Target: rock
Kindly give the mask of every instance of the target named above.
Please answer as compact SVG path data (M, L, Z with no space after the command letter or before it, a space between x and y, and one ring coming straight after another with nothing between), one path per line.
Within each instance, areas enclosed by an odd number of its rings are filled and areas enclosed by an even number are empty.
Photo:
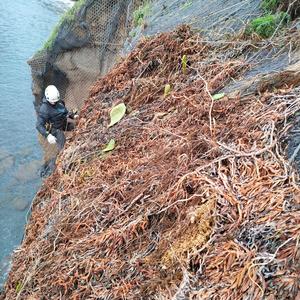
M4 256L1 260L0 258L0 293L1 291L1 286L4 282L5 277L7 276L11 266L11 256L7 255L8 256Z
M33 151L33 147L31 146L27 146L22 148L17 152L17 155L25 158L30 156L31 154L32 156Z
M222 91L227 94L230 98L235 96L238 91L241 97L266 91L267 89L272 90L276 88L280 88L290 86L298 86L300 83L300 51L298 50L293 53L293 58L290 65L288 59L288 55L289 54L285 53L275 60L275 58L271 63L269 59L261 61L259 65L248 73L245 74L244 78L239 81L234 82L226 86Z
M23 211L27 209L30 203L24 199L19 197L18 197L14 199L13 198L12 204L15 209L19 211Z
M23 183L32 181L38 178L39 176L39 171L42 165L42 162L39 160L34 160L26 164L21 165L18 169L15 174L15 177L18 181Z
M8 170L14 165L14 158L10 153L3 149L0 149L0 176L6 172Z
M14 158L11 156L8 157L0 161L0 175L4 174L5 172L11 168L14 164Z
M1 149L0 147L0 160L6 157L7 156L9 156L8 150L7 152L5 149Z

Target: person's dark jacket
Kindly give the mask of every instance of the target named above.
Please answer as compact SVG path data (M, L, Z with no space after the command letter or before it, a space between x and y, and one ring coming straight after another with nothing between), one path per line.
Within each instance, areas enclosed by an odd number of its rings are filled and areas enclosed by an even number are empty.
M40 107L38 111L36 127L42 136L47 137L50 132L49 133L49 128L45 127L48 125L53 129L65 130L65 129L67 125L67 118L69 114L68 110L67 110L63 101L59 101L53 105L51 104L44 98Z

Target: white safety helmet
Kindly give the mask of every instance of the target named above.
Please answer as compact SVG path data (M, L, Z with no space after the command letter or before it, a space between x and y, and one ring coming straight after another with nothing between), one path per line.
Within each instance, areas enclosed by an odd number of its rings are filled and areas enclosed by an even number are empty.
M45 96L46 100L52 104L53 104L59 101L60 99L60 95L58 90L54 85L50 85L46 88L45 92Z

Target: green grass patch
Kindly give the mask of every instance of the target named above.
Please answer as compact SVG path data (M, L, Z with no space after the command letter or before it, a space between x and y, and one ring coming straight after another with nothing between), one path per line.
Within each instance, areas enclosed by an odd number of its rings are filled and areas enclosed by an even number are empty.
M181 5L180 9L183 10L189 8L191 5L192 7L193 1L194 0L187 0L186 2Z
M267 13L276 12L276 11L278 7L282 1L283 0L263 0L261 4L261 8Z
M59 31L60 27L65 24L69 24L73 22L75 19L77 14L82 6L85 4L86 0L79 0L75 2L75 4L69 10L64 13L57 24L52 31L48 39L45 43L42 48L39 52L50 51L52 48Z
M144 21L145 18L150 15L151 11L151 7L150 2L146 2L135 11L133 13L133 21L134 27L140 26L143 25Z
M284 12L280 12L280 13L273 14L269 14L252 20L247 27L246 32L246 34L250 35L254 33L258 35L263 38L268 38L272 36L279 25L281 27L285 25L290 21L290 15Z
M137 33L135 30L131 30L129 33L129 35L131 38L135 38L135 37Z
M267 14L273 14L280 11L286 12L290 15L292 20L293 20L300 16L300 1L298 0L262 0L261 5L262 10Z

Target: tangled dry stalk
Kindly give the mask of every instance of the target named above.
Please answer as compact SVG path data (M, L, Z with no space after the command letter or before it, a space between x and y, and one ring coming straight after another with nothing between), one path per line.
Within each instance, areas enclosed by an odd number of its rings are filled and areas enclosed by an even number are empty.
M132 54L105 77L95 84L81 114L79 126L60 158L55 172L44 184L35 201L23 244L14 256L13 267L6 285L5 299L268 299L295 299L299 292L300 251L299 247L300 227L300 194L297 175L286 159L280 141L288 130L287 121L300 107L300 89L290 89L241 99L237 98L214 101L211 96L216 93L232 78L238 78L248 67L238 55L230 58L217 53L217 48L205 42L186 27L182 27L174 32L162 34L152 39L143 40ZM107 128L111 106L123 102L129 111L123 120L112 128ZM109 155L103 155L101 151L113 137L118 145ZM188 72L181 70L182 55L188 56ZM166 83L171 85L171 94L165 98L163 93Z

